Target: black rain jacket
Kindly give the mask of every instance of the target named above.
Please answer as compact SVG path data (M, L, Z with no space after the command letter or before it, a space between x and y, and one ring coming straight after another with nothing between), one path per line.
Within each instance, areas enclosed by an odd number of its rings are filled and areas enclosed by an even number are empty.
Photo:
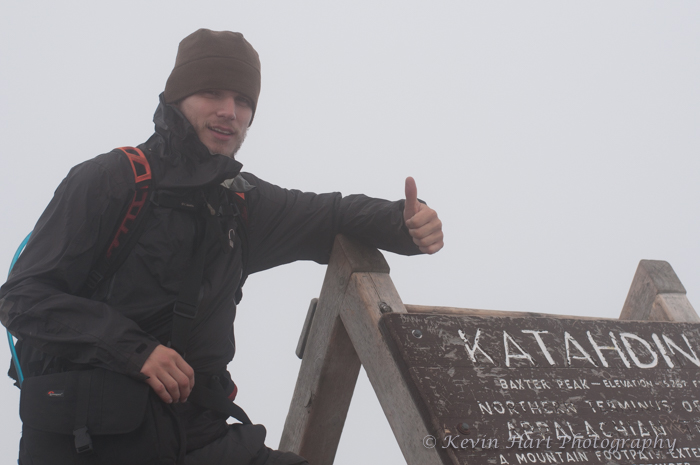
M201 218L189 212L152 205L142 235L122 266L99 286L92 298L78 297L92 268L103 252L135 191L134 175L127 157L115 150L75 166L56 190L55 195L38 221L28 245L17 262L8 281L0 288L0 320L20 342L22 367L27 377L66 369L74 364L101 367L141 379L140 368L157 345L169 342L173 305L195 249ZM149 160L157 189L179 192L220 185L223 197L245 192L248 216L248 273L253 273L297 260L311 260L327 264L335 235L342 233L375 247L403 254L419 254L403 222L403 201L393 202L356 195L342 197L340 193L316 194L281 188L241 171L241 163L222 155L211 155L179 110L161 102L154 117L156 133L140 147ZM186 360L198 374L224 373L235 352L233 325L236 312L235 295L242 273L241 235L236 233L233 249L226 239L209 244L198 313L192 325ZM233 218L221 218L222 236L238 227ZM184 412L191 424L209 421L198 412ZM188 436L188 450L200 442ZM221 434L221 419L216 434Z

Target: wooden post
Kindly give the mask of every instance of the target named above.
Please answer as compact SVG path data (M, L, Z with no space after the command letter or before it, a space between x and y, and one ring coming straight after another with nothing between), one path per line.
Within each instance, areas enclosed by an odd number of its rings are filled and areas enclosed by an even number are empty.
M437 435L438 425L430 424L429 416L419 410L404 377L390 351L388 344L380 330L379 321L383 313L406 313L406 310L388 274L368 273L357 273L352 276L341 317L379 401L405 459L408 465L427 465L444 463L441 452L447 456L451 453L438 447L426 448L423 441L428 435Z
M358 251L349 239L337 236L319 299L310 326L299 375L280 443L280 450L292 451L303 456L313 465L332 464L360 369L360 362L339 316L348 284L353 273L361 271L387 273L389 268L380 252L366 247Z
M686 291L680 280L668 262L655 260L641 260L636 272L620 316L620 320L670 321L677 322L700 322L700 318L686 297Z
M413 465L439 464L441 461L435 449L426 449L421 441L429 433L419 412L379 330L378 321L383 312L407 312L388 274L389 268L381 253L342 236L337 236L333 251L306 343L299 375L280 443L280 450L291 451L301 455L314 465L332 465L338 445L359 371L361 362L365 369L408 464Z

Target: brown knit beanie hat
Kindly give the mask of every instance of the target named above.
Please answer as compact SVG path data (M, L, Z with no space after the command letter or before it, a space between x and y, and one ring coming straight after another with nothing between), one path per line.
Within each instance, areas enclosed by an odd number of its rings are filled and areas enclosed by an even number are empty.
M261 79L259 57L252 45L239 33L227 31L212 31L208 29L199 29L182 40L179 45L175 65L166 83L164 97L166 103L173 103L202 90L213 89L231 90L241 93L252 101L254 115L259 95Z

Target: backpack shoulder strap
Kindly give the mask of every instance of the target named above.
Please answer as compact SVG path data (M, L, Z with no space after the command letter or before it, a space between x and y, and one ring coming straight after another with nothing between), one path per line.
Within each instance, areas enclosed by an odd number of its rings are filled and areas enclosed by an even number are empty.
M145 223L144 219L150 204L149 200L153 179L151 169L147 158L139 148L133 147L121 147L114 150L120 150L128 159L134 174L135 186L134 194L111 240L90 272L85 286L81 294L86 297L92 296L101 282L112 275L123 263L137 242Z

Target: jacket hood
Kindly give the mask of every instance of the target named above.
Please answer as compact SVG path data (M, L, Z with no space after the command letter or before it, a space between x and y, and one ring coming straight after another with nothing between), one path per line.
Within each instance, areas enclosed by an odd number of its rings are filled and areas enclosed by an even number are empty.
M220 183L227 179L236 177L240 172L242 164L234 159L218 154L211 154L208 149L199 139L193 127L175 105L165 103L163 93L159 98L160 102L154 115L155 133L147 143L150 150L158 155L165 165L159 169L154 167L158 186L162 188L186 188Z

